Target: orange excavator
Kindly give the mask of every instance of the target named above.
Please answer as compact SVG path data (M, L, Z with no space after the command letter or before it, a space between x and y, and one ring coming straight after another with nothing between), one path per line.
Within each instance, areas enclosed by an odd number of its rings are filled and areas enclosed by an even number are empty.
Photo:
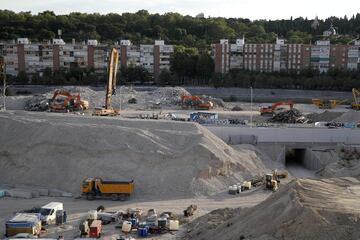
M284 110L285 108L282 106L289 106L290 110L293 109L294 105L294 102L292 101L280 101L282 102L277 102L271 105L272 106L265 107L261 107L259 110L261 115L272 115L276 114L276 113Z
M119 110L113 109L111 106L111 97L116 94L116 79L118 68L119 53L117 49L113 48L111 52L111 54L108 67L108 80L106 93L105 98L105 105L102 107L95 108L93 115L98 116L115 116L119 114Z
M56 89L51 100L50 109L54 112L67 112L72 111L85 110L89 108L89 102L84 100L81 100L80 94L74 95L70 94L68 91L61 89Z
M208 110L212 109L214 105L213 102L203 100L200 96L192 95L184 95L182 96L181 97L181 105L183 109L193 108L199 110Z

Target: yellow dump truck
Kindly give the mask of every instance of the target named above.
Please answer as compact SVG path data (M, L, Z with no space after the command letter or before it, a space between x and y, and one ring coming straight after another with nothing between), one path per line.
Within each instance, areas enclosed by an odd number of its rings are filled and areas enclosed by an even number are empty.
M130 196L134 191L134 180L128 181L105 181L100 178L88 178L83 181L82 188L82 195L85 196L88 200L92 200L99 197L110 197L114 200L125 200L130 197Z

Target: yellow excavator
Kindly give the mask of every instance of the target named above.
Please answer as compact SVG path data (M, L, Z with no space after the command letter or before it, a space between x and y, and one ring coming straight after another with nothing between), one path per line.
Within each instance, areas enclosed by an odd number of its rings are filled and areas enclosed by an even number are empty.
M100 108L95 108L93 115L100 116L114 116L119 114L119 110L116 110L111 107L111 97L116 94L116 78L118 69L118 65L119 55L118 51L116 48L112 48L111 55L109 60L108 71L108 80L106 94L105 99L105 103L104 107Z
M330 100L316 99L312 99L313 104L317 106L320 109L332 109L336 108L337 105L343 104L347 102L348 101L347 99L343 100Z
M360 91L358 89L354 88L352 90L354 101L351 105L351 108L358 111L359 109L360 111L360 100L359 102L360 95Z

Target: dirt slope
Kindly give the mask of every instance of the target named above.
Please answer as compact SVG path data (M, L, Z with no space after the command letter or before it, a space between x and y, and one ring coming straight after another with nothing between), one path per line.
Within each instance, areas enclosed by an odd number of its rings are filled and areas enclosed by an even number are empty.
M252 175L264 173L266 168L258 156L248 151L236 151L230 147L206 129L197 124L191 123L142 120L126 120L115 118L106 118L60 114L25 112L0 113L0 183L27 184L58 188L75 193L79 193L80 184L84 178L94 176L111 179L134 179L136 184L136 192L135 197L162 198L174 198L213 194L227 189L228 184L240 181Z
M324 179L320 180L304 179L294 180L288 185L284 187L263 202L254 207L246 209L236 209L229 213L229 210L225 210L211 213L194 222L189 226L190 232L184 239L214 239L221 240L256 239L258 240L263 239L306 240L351 239L355 240L360 238L360 183L359 179L353 178L335 178L333 179Z

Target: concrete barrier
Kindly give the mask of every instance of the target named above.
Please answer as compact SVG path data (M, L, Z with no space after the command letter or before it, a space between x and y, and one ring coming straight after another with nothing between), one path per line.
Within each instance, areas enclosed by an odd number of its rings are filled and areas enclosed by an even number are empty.
M360 144L360 130L356 129L342 128L338 129L316 128L276 128L272 127L260 128L240 127L224 126L226 127L216 126L206 126L209 130L224 141L227 142L229 138L235 139L235 136L247 136L252 135L257 137L257 143L281 143L285 144L290 143L329 143ZM233 144L241 144L241 142L233 142Z

